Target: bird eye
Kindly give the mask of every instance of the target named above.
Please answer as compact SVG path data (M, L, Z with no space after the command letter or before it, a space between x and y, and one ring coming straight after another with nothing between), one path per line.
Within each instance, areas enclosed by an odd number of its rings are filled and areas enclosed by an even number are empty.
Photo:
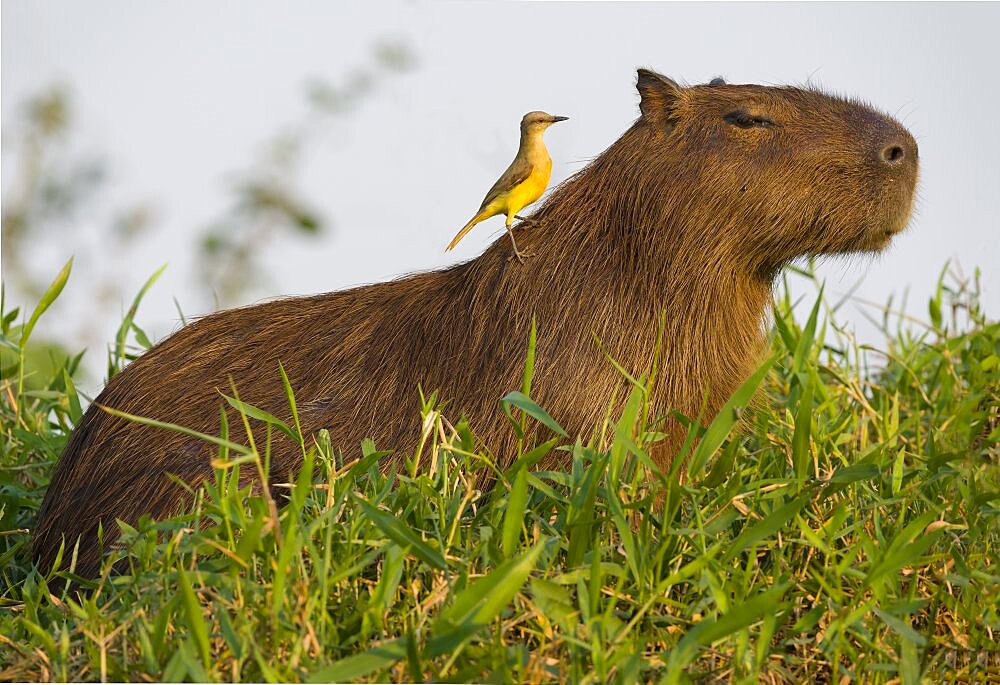
M724 118L727 122L741 128L768 128L776 125L774 121L768 117L764 116L755 116L743 110L738 110L725 115Z

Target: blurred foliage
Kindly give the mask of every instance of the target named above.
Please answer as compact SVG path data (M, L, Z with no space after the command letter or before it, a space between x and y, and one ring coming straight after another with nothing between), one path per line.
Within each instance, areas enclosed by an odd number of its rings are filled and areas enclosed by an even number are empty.
M102 327L121 316L129 285L122 277L120 266L141 253L162 228L161 212L150 200L123 200L107 157L81 148L81 128L72 88L56 84L37 93L21 106L4 130L4 177L2 207L3 278L8 302L17 304L38 299L46 284L43 274L52 267L51 258L77 257L76 278L89 285L74 304L88 310L71 331L63 321L61 336L73 348L104 345L108 332ZM192 230L189 244L179 244L174 259L191 258L197 271L194 281L204 305L227 306L245 302L266 283L260 259L261 253L290 234L315 239L330 225L298 187L298 172L304 161L304 153L331 122L349 115L387 78L410 70L417 63L410 49L398 40L375 43L364 65L348 71L340 84L313 77L305 84L305 114L266 142L261 153L246 167L226 174L232 181L223 191L230 196L227 209L199 232ZM27 353L27 364L42 371L51 367L52 359L68 357L61 347L36 337ZM110 358L123 359L121 349L109 350Z
M31 251L43 234L64 229L66 225L77 220L106 179L105 162L98 157L73 158L68 150L67 140L72 128L73 114L68 91L64 86L54 86L29 100L21 110L17 125L20 129L15 137L4 136L4 154L17 154L18 162L14 180L5 186L0 237L3 243L5 280L20 289L28 298L38 298L41 284L31 267Z
M296 187L297 173L303 162L303 153L331 121L351 115L384 79L413 68L415 58L403 43L383 42L375 45L367 65L350 71L339 86L320 79L313 79L306 86L306 111L302 119L285 128L265 145L263 153L250 167L233 173L232 201L225 213L202 230L197 247L198 277L206 292L212 292L217 306L230 306L245 302L264 282L260 256L267 247L290 235L314 238L328 230L329 220L322 216Z
M6 299L21 302L39 299L46 284L42 277L51 256L78 257L80 278L91 285L83 301L89 310L79 321L79 328L71 333L73 347L104 341L99 322L112 315L123 296L121 275L114 264L139 251L156 224L156 212L146 200L123 205L111 197L109 165L103 155L80 151L80 142L75 140L77 117L70 88L57 84L30 98L18 111L10 126L12 133L4 136L3 154L10 163L10 173L5 175L1 232L3 252L3 277ZM26 352L27 386L69 357L60 344L36 337Z

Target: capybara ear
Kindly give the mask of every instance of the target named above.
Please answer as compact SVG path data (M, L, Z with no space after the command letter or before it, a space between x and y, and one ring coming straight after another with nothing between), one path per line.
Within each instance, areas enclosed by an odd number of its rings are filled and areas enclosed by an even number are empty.
M654 119L663 117L670 118L676 108L683 89L670 79L651 70L641 68L637 70L638 77L636 86L641 98L640 109L644 119Z

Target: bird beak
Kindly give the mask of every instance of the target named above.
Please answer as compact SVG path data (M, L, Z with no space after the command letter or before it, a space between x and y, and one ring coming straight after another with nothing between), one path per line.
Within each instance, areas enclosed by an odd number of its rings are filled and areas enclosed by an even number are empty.
M552 119L552 123L568 120L570 118L563 116L553 116Z

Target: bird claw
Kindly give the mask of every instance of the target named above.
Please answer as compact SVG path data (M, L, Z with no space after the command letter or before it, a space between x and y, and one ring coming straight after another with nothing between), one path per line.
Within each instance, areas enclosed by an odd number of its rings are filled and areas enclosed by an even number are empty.
M533 256L533 253L524 252L518 249L515 238L513 232L509 226L507 228L510 239L512 244L512 248L514 255L520 263L524 264L524 258Z
M516 243L513 232L510 226L507 226L508 233L510 237L514 255L519 262L523 264L526 258L534 256L534 253L527 252L519 250ZM538 222L532 219L522 217L518 215L514 215L514 218L522 222L522 225L535 226L539 226Z

